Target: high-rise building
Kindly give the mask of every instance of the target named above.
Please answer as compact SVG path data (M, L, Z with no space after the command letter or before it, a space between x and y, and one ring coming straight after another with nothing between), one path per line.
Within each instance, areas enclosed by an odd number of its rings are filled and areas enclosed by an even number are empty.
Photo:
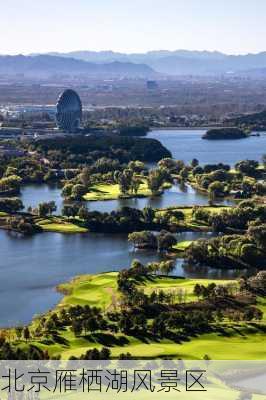
M71 133L75 133L79 130L82 119L82 104L79 95L75 91L71 89L67 89L60 95L57 104L57 110L56 117L58 128L64 132Z
M147 84L147 89L150 90L155 90L159 88L159 87L157 82L153 80L149 80L148 82L147 80L146 86Z

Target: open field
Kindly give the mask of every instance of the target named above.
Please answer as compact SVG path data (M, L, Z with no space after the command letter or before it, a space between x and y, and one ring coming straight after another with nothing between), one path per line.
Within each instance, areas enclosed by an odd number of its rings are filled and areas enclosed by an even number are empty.
M180 278L161 276L155 276L157 277L152 277L145 280L139 286L143 288L145 293L149 294L155 290L162 290L168 292L176 293L176 301L178 301L177 297L180 290L183 294L183 301L188 302L196 301L197 297L193 293L194 288L196 284L200 284L206 286L212 283L216 284L225 285L237 284L237 282L232 280L231 281L227 280L200 279L192 279Z
M95 275L88 275L80 276L75 278L70 282L59 285L58 288L59 291L65 294L63 300L59 303L58 307L75 305L79 304L84 305L96 306L105 309L110 306L112 298L112 294L117 294L117 272L112 272Z
M148 187L146 182L144 181L142 182L140 186L137 193L135 195L134 193L130 194L122 194L121 192L118 184L99 184L91 187L89 192L85 195L84 194L84 199L88 201L97 201L112 200L116 200L120 198L143 197L147 197L152 195L152 194Z
M88 193L83 196L84 200L91 201L98 201L115 200L123 198L149 197L153 195L147 184L147 180L145 178L141 178L142 182L139 187L137 193L129 193L125 194L121 193L120 189L118 184L108 184L104 183L95 185L91 187ZM164 189L171 187L171 183L164 183L163 188ZM162 194L162 191L157 194L159 195Z
M172 248L173 249L178 252L183 252L191 245L192 241L183 241L181 242L180 242L174 245Z
M49 232L68 233L85 233L89 231L85 228L81 227L71 222L68 222L66 219L54 217L44 219L40 220L37 224L42 228L42 230Z

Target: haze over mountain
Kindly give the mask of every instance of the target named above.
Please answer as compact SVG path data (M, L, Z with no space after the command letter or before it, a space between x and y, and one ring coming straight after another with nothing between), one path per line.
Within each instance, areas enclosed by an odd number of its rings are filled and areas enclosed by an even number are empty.
M266 52L256 54L238 55L228 55L218 52L178 50L171 52L172 51L153 51L146 53L127 54L108 51L99 52L89 51L78 51L67 53L60 53L38 54L10 56L0 56L0 74L5 74L12 75L23 74L27 77L39 77L46 78L52 75L66 75L73 76L83 74L99 78L126 77L157 78L159 74L170 75L213 75L231 73L261 78L266 77Z
M145 53L139 53L127 54L108 51L102 51L98 52L92 51L76 51L68 53L49 53L50 55L64 57L69 57L81 60L100 64L114 62L125 62L146 64L155 70L160 73L175 75L204 75L225 73L232 72L237 73L247 71L252 74L251 70L255 69L260 70L266 67L266 52L262 52L257 54L237 55L228 55L217 51L213 52L205 51L193 51L183 50L171 51L164 50L160 51L152 51Z
M152 68L146 65L127 62L114 61L100 64L68 57L45 55L28 56L20 55L15 56L0 56L0 74L4 74L13 75L22 74L26 77L39 77L46 78L54 74L75 76L74 75L86 74L86 76L105 77L119 77L123 76L130 77L150 77L156 75Z

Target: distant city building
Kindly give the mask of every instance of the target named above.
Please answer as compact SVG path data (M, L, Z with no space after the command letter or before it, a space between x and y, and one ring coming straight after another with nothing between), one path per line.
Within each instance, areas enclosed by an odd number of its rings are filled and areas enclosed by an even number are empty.
M10 105L6 106L2 106L0 109L1 114L5 116L7 120L12 121L12 119L27 118L33 116L37 114L47 114L52 118L54 119L56 112L56 107L53 105Z
M158 83L156 81L150 80L148 82L147 80L146 86L147 84L147 89L150 90L154 90L159 88Z
M23 134L23 130L21 128L9 127L0 127L0 138L4 139L5 138L12 138L21 136Z
M68 89L63 92L60 96L57 103L57 110L56 117L58 128L64 132L70 133L74 133L79 130L82 119L82 104L79 96L74 90Z
M6 146L0 146L0 156L3 156L8 158L17 157L23 157L25 155L25 151L18 149L14 148L16 147Z

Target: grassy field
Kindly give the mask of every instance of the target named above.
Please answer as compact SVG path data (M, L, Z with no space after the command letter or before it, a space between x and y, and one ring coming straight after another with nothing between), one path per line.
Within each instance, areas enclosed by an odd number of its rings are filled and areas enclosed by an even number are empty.
M201 335L197 337L189 337L186 342L176 343L167 339L163 339L159 341L152 341L146 338L143 339L119 334L111 334L108 332L97 333L80 337L75 337L73 333L69 328L60 332L60 336L49 345L37 341L32 343L43 349L48 349L51 355L60 355L62 359L67 359L72 356L79 357L91 348L96 348L100 349L104 346L109 347L114 358L118 357L122 353L130 352L133 357L150 359L163 357L187 359L187 360L202 359L207 354L211 359L218 360L266 360L266 350L262 344L265 343L265 333L257 327L251 324L245 326L236 324L232 327L226 326L221 329L221 333L212 333Z
M118 184L100 184L92 186L87 194L83 196L85 200L90 201L97 201L116 200L120 198L148 197L153 195L148 187L146 179L142 179L142 183L141 183L137 193L132 193L122 194ZM164 189L169 188L170 184L165 183L163 187Z
M36 223L45 231L49 232L68 233L72 233L70 234L77 233L85 233L89 231L85 228L81 227L71 222L69 222L62 218L52 217L49 218L40 220Z
M91 187L89 192L84 196L84 199L88 201L97 201L112 200L116 200L120 198L141 197L147 197L152 195L152 194L148 187L146 182L143 182L140 186L138 190L137 194L131 193L133 194L122 194L121 192L118 184L99 184Z
M107 346L111 349L112 357L118 357L120 353L130 352L134 357L143 358L158 358L162 357L190 359L201 359L207 354L211 359L244 360L257 360L266 358L266 349L262 345L266 338L265 320L261 323L229 323L223 322L215 332L188 338L183 342L177 343L169 339L163 339L155 341L148 338L133 337L120 334L112 334L108 331L85 335L76 338L70 328L58 332L55 338L47 345L46 341L33 341L32 343L43 349L48 349L51 355L60 355L62 359L67 359L71 356L78 357L90 348ZM95 275L86 275L78 277L67 283L60 285L57 289L65 295L54 311L58 311L63 307L69 307L73 305L85 305L96 306L108 311L119 304L119 295L116 282L117 272L111 272ZM196 300L193 290L196 283L207 285L212 282L225 285L236 281L199 279L188 279L154 276L140 281L140 285L146 293L156 290L170 291L178 296L182 292L184 301L190 302ZM259 306L262 310L266 310L266 299L260 299Z
M59 291L65 294L63 299L57 307L76 305L78 304L96 306L105 310L109 308L112 301L119 299L119 295L116 282L117 276L117 272L112 272L95 275L86 275L78 277L67 283L58 286ZM198 279L188 279L160 276L153 276L142 281L139 285L147 294L151 293L154 290L174 291L182 289L186 293L187 301L193 301L197 299L193 294L194 286L198 283L206 286L210 283L213 283L225 285L234 283L236 281L220 280Z
M216 333L207 334L196 337L190 337L187 342L183 342L178 344L170 340L164 339L158 342L153 342L146 339L142 339L121 335L111 335L107 333L88 335L85 337L76 338L70 330L64 331L62 336L65 344L55 344L50 347L50 352L54 354L61 354L62 359L67 359L72 356L78 357L83 354L90 348L101 348L104 346L109 346L112 353L112 357L117 357L122 353L130 352L135 358L144 358L149 359L165 357L187 359L202 359L207 354L211 359L220 360L264 360L266 357L266 350L261 346L265 341L265 334L250 326L244 328L240 326L238 329L227 328L225 331L226 336L221 336Z
M157 276L149 278L142 283L140 285L144 290L145 293L150 294L154 290L162 290L168 292L176 293L176 298L181 290L183 293L183 300L189 302L197 300L196 296L193 293L194 287L196 284L200 284L206 286L211 283L213 283L221 285L236 284L236 281L222 280L198 279L187 279L170 277L162 276Z
M118 295L116 287L117 272L111 272L95 275L88 275L80 276L67 283L62 284L58 286L58 290L65 295L63 299L58 306L60 308L64 306L68 306L80 304L81 305L87 305L96 306L105 309L109 307L111 303L112 299L112 295Z
M192 241L183 241L181 242L180 242L176 244L172 247L175 251L179 252L183 252L191 245Z

